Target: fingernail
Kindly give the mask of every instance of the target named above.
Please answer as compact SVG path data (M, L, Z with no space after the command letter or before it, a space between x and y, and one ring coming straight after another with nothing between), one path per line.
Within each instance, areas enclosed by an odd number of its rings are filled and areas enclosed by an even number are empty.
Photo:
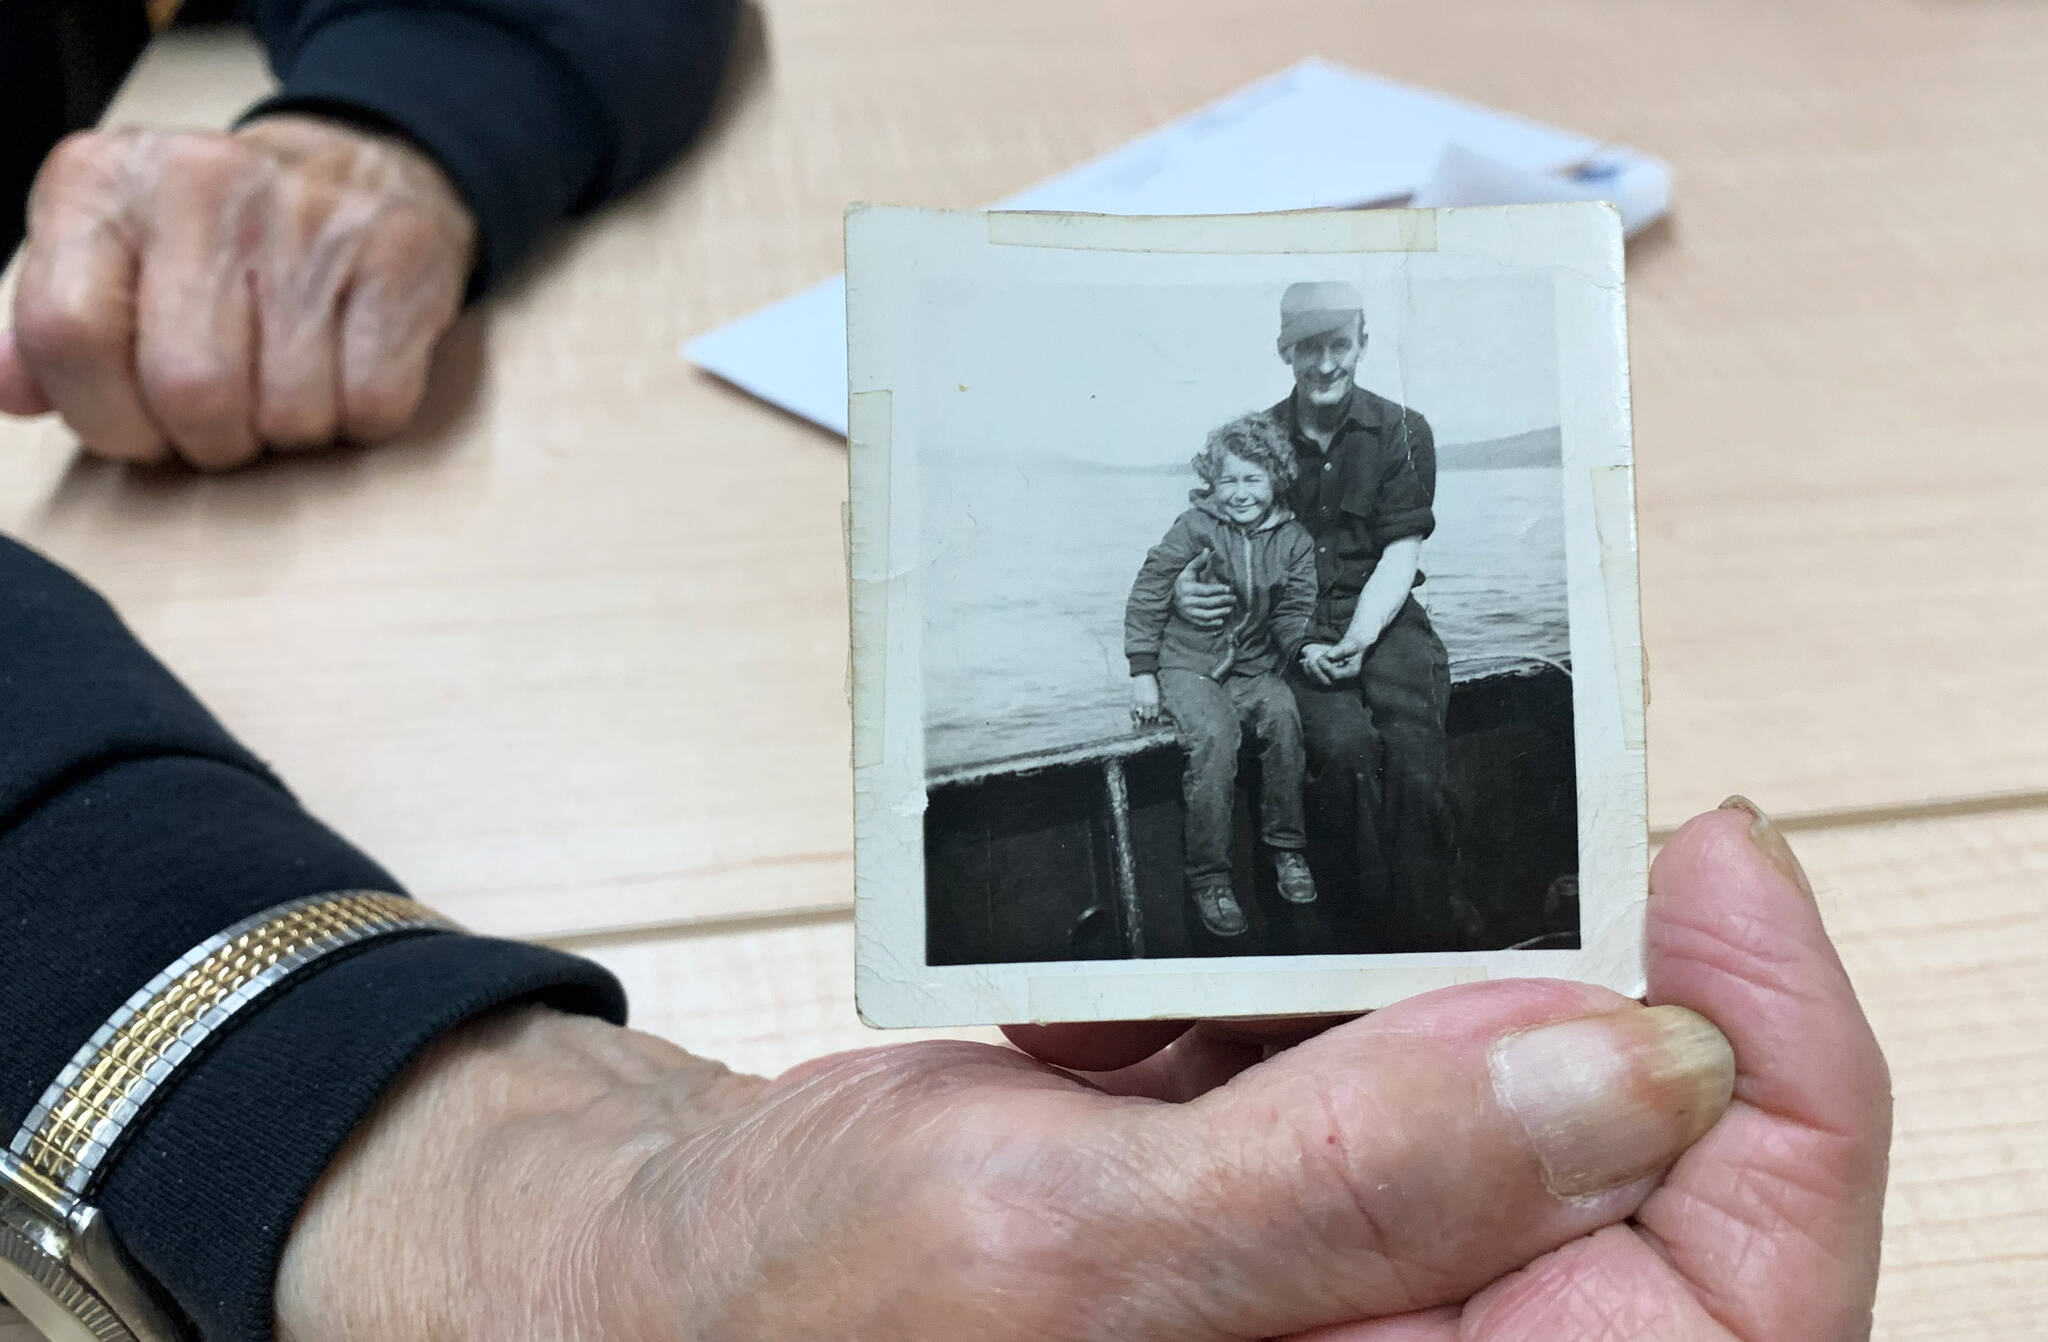
M1679 1006L1658 1006L1565 1021L1512 1034L1494 1044L1488 1064L1496 1096L1524 1132L1541 1166L1546 1187L1561 1197L1582 1197L1624 1185L1666 1166L1711 1127L1729 1103L1734 1081L1734 1056L1728 1042L1706 1018Z
M1809 896L1814 895L1811 883L1786 839L1768 815L1752 801L1738 794L1729 796L1719 808L1739 811L1751 816L1750 833L1752 841L1769 860L1796 883Z

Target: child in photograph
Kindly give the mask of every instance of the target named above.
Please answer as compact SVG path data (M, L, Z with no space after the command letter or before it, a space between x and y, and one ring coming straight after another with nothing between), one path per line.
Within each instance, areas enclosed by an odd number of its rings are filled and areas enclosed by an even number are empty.
M1191 503L1147 556L1128 598L1125 630L1135 721L1143 725L1170 716L1184 751L1185 869L1188 888L1204 926L1218 937L1244 933L1248 921L1233 889L1230 862L1234 789L1243 731L1250 730L1260 761L1260 837L1272 860L1282 898L1297 904L1313 903L1317 892L1306 861L1302 792L1305 759L1295 698L1282 676L1303 642L1318 599L1314 542L1282 501L1296 474L1293 453L1284 433L1266 414L1238 418L1212 432L1192 466L1201 483L1189 493ZM1192 566L1207 581L1229 584L1235 600L1231 614L1218 628L1200 629L1171 610L1175 578Z

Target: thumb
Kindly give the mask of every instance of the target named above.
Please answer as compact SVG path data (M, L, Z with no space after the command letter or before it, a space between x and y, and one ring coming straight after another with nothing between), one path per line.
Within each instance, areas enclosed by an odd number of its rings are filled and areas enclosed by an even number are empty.
M1752 803L1733 797L1720 811L1691 821L1661 851L1652 870L1647 941L1651 997L1713 1013L1740 1052L1736 1106L1712 1139L1682 1162L1644 1210L1643 1225L1659 1238L1664 1255L1716 1318L1741 1336L1868 1336L1877 1276L1891 1119L1891 1079L1880 1048L1824 925L1809 881L1779 831Z
M47 413L54 408L35 381L20 358L13 331L0 331L0 414L19 416L33 416Z
M1685 1008L1646 1008L1598 988L1548 981L1501 981L1431 993L1328 1031L1188 1104L1135 1111L1140 1193L1109 1243L1140 1246L1132 1288L1157 1307L1147 1326L1177 1336L1269 1336L1455 1303L1562 1244L1628 1218L1652 1191L1656 1176L1714 1123L1728 1103L1735 1070L1729 1045L1708 1021Z

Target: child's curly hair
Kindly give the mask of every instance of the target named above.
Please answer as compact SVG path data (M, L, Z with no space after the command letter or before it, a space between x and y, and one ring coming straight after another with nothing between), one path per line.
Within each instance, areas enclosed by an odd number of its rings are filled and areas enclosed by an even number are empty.
M1287 433L1269 413L1259 412L1238 417L1211 431L1202 450L1190 462L1202 484L1189 495L1192 500L1210 496L1221 473L1225 454L1233 455L1268 472L1277 498L1291 487L1297 477L1298 467Z

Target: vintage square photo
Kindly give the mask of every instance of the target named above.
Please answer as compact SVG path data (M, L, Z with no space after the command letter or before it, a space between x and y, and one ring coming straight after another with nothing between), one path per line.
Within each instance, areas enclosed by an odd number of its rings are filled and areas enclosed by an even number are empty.
M1355 1011L1448 983L1512 974L1576 978L1639 992L1644 875L1643 698L1619 226L1611 207L1594 204L1155 219L854 208L847 223L859 1007L878 1026Z

